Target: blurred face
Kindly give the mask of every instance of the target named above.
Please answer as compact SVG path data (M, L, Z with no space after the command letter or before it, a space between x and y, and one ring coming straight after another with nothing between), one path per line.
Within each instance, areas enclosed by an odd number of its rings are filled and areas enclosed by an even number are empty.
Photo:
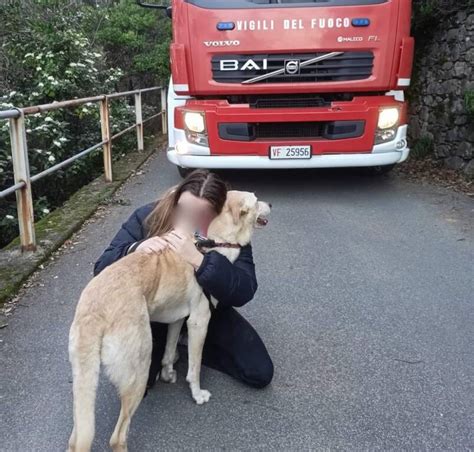
M210 202L203 198L200 198L195 196L189 192L183 192L178 201L174 214L173 224L175 228L183 229L191 233L197 232L206 235L209 224L217 214Z

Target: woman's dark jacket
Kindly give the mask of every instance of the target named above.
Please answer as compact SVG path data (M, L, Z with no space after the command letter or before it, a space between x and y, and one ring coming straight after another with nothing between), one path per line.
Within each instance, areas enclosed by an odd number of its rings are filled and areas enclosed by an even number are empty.
M195 273L196 279L208 297L210 295L219 301L218 309L232 306L237 307L242 306L252 299L257 289L257 284L251 246L250 244L241 248L239 258L232 264L227 258L215 251L211 251L205 254L203 262ZM94 268L94 275L98 274L106 267L124 256L135 248L135 244L147 238L144 223L145 219L152 210L156 203L151 203L137 209L123 225L110 244L96 262Z

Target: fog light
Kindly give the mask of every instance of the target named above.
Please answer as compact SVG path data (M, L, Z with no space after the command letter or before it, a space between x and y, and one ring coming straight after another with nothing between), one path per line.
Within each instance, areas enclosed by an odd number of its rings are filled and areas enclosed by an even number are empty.
M184 113L184 122L187 129L192 132L199 133L203 133L205 130L205 122L203 113L197 112L188 111Z
M380 129L390 129L397 125L400 116L398 108L386 108L379 111L378 127Z
M186 138L189 143L195 144L201 146L208 146L208 138L207 133L198 133L192 132L186 129L185 132Z
M407 145L407 143L405 139L401 139L403 140L398 141L396 145L396 147L399 151L400 150L404 149Z
M377 130L375 134L375 144L380 144L394 140L395 139L397 130L395 129L389 129L385 130Z

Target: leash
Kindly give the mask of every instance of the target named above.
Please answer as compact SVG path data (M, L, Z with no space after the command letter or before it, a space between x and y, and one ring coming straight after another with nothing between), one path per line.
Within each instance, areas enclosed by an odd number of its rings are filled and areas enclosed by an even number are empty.
M241 245L233 243L227 242L217 242L212 239L203 236L196 232L194 233L195 245L199 251L203 252L203 248L221 248L219 247L228 248L241 248Z

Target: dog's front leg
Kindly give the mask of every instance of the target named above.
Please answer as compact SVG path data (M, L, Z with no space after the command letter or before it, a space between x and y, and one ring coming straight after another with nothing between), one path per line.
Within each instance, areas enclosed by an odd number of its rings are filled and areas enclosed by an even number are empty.
M187 321L188 333L188 352L189 364L187 377L186 379L190 385L192 395L197 404L202 404L208 401L211 395L209 391L200 389L200 373L203 348L208 326L210 315L209 303L206 297L202 294L197 302L191 304L191 310L190 315Z
M168 325L167 340L165 350L162 361L161 379L166 382L175 383L177 379L177 374L173 367L176 360L176 352L177 344L182 326L184 322L184 318L174 323Z

